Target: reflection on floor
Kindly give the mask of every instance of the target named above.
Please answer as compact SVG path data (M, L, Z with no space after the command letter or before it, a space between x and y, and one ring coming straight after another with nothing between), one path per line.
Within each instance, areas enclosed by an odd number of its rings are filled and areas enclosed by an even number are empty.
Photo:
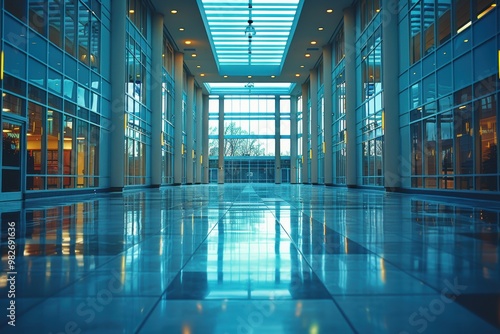
M238 184L234 185L197 185L82 197L47 199L2 205L1 238L2 268L0 283L1 332L32 333L216 333L427 333L498 333L500 329L500 248L499 227L500 205L496 202L466 201L451 198L303 185ZM13 232L10 247L15 250L15 261L9 262L9 235Z

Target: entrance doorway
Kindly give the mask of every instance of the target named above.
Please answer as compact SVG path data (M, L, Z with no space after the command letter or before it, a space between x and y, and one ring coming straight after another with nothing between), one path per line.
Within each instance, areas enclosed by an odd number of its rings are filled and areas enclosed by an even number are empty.
M24 146L22 133L23 127L21 122L13 121L4 119L2 123L2 143L1 166L1 200L17 200L22 199L23 183L23 174L24 158L22 153Z

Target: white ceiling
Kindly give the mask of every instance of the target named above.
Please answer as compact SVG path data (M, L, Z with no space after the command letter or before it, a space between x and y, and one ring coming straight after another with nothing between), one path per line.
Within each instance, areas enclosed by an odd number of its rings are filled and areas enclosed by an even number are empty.
M343 16L343 9L351 4L354 0L303 0L303 6L291 41L287 42L288 48L281 70L276 72L276 77L272 79L269 73L251 65L249 69L253 73L238 75L233 71L224 70L223 65L219 68L217 64L209 35L205 29L204 19L200 11L196 0L171 1L159 0L152 0L155 9L164 15L164 23L174 43L174 48L178 51L184 53L184 60L189 72L195 76L195 81L207 92L204 83L241 83L242 87L251 82L260 85L264 83L296 83L291 94L301 94L301 84L307 81L310 69L314 68L321 57L323 46L329 44L336 29ZM245 33L248 17L241 21L241 35L242 45L246 45L243 51L248 56L248 39ZM259 0L252 4L252 9L256 10ZM236 2L229 0L220 0L217 2ZM258 18L254 18L254 25L258 27L257 22ZM327 13L328 8L333 9L333 13ZM224 15L220 15L219 20L224 21ZM186 40L192 41L190 45L185 44ZM260 32L257 27L255 39ZM173 9L177 10L176 14L170 13ZM311 54L309 58L304 57L306 53ZM276 0L275 3L282 3L282 0ZM248 14L248 1L245 10ZM319 27L323 27L325 30L319 31ZM311 45L311 41L316 41L315 45ZM223 78L225 74L229 74L227 78ZM194 52L197 57L191 57ZM246 76L252 74L252 79ZM180 31L181 26L185 31ZM271 89L270 94L275 94Z

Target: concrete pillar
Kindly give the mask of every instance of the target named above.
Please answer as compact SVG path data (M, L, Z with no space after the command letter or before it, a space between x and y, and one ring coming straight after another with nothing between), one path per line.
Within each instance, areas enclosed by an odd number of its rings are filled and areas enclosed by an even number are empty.
M298 176L297 170L298 146L298 135L297 110L297 106L298 100L296 95L292 95L290 100L291 106L291 112L290 135L291 139L290 140L290 184L296 184Z
M203 169L203 183L208 185L209 181L209 142L208 138L209 130L209 98L207 95L203 95L202 102L203 106L202 111L203 115L202 117L203 121L202 138L203 161L202 165Z
M111 170L110 175L110 187L112 191L122 191L124 186L125 170L125 130L128 119L125 114L125 78L126 74L125 70L126 62L125 56L126 44L126 20L127 12L125 0L120 0L112 2L111 25L111 59L113 59L110 65L111 75L111 98L112 102L111 107L111 114L112 130L110 134L110 166Z
M318 80L317 69L311 69L310 72L310 99L311 111L310 119L311 125L310 129L311 133L311 147L312 151L311 168L311 184L318 184Z
M308 171L308 162L310 154L309 153L308 143L309 127L309 116L308 101L309 97L308 88L308 84L302 84L302 127L303 125L302 134L302 163L301 178L303 184L309 184Z
M224 182L224 126L224 96L219 96L219 130L218 137L219 141L218 146L219 146L218 165L218 184L223 184Z
M327 45L323 47L323 67L324 89L324 142L323 146L325 151L324 156L324 181L325 185L333 185L333 163L332 140L332 121L333 115L332 86L332 45Z
M193 184L194 172L193 164L194 144L193 114L194 108L194 76L189 75L187 79L187 92L186 115L186 154L186 184L190 185Z
M203 159L207 159L208 157L204 155L203 150L203 143L205 140L208 144L208 138L203 138L203 100L202 89L198 87L196 90L196 133L197 131L196 140L196 172L195 170L196 176L196 183L198 184L202 183L202 169Z
M183 117L182 113L183 101L183 66L184 54L179 52L175 52L174 69L174 76L175 84L174 91L175 89L174 98L175 109L174 131L174 185L181 185L183 174L183 152L182 135Z
M282 180L281 169L281 144L280 121L280 96L275 94L275 172L275 184L281 184Z
M157 13L153 16L152 25L152 66L153 70L151 73L152 77L151 98L152 120L151 118L152 128L151 167L151 181L153 187L159 187L162 182L162 125L163 121L162 116L163 112L162 107L162 75L163 61L162 57L163 49L163 15Z
M356 130L356 69L355 58L356 54L355 43L356 20L355 11L355 7L353 6L344 9L344 19L345 47L346 53L345 62L346 108L346 155L346 183L348 187L355 187L357 184L357 163Z
M384 185L386 190L391 191L399 190L401 187L401 178L400 165L401 149L400 144L401 142L399 124L399 99L398 74L399 64L398 49L393 46L398 44L399 37L398 34L398 15L395 9L398 5L398 1L394 0L382 0L382 29L383 33L382 48L382 81L384 106L382 120L382 126L384 133L384 144L383 148L384 166Z

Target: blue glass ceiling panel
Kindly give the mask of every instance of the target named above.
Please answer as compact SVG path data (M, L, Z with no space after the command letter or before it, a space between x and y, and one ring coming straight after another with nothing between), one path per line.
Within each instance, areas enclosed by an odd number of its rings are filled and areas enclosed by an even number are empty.
M233 0L229 1L213 0L197 0L218 66L219 74L232 76L249 75L264 76L279 75L303 5L303 0Z

